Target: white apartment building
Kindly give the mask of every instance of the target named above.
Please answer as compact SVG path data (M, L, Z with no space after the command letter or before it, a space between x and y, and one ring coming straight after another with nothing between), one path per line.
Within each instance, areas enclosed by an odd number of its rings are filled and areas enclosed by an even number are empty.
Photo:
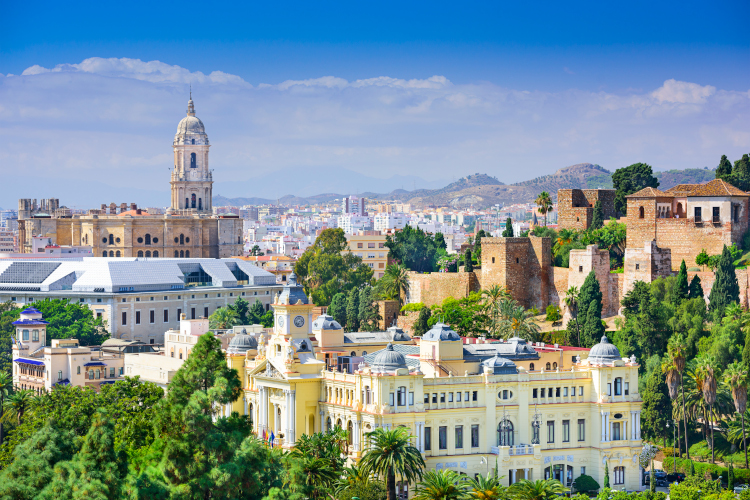
M343 215L338 218L338 227L342 229L345 234L354 234L363 231L371 231L373 226L372 218L367 216L349 215Z
M365 202L365 198L361 198L351 195L353 196L346 197L342 199L342 210L343 214L347 214L366 215Z
M374 230L377 231L401 230L408 224L409 220L408 215L401 213L384 213L379 213L374 216Z
M0 229L0 253L13 253L15 250L15 236L13 231L8 230Z

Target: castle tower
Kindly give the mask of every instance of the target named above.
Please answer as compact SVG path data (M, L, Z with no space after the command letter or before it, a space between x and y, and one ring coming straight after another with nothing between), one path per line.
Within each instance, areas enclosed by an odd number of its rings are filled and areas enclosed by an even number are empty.
M173 143L174 157L174 167L171 177L171 206L172 210L192 209L200 213L210 213L212 209L212 175L209 169L209 143L203 123L195 114L194 104L191 95L188 104L187 116L180 121Z

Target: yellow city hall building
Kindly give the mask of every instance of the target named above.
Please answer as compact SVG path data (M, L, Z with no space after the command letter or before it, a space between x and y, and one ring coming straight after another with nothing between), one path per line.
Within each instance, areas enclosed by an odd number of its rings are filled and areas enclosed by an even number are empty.
M385 332L347 333L327 314L313 319L313 307L293 274L273 304L276 322L269 337L238 334L230 343L227 353L228 365L237 369L243 378L244 396L221 411L250 415L258 435L273 436L275 444L291 449L299 436L338 427L349 430L349 458L356 462L363 454L366 433L378 427L393 428L399 425L410 429L414 444L422 453L428 469L451 469L470 476L489 473L497 466L507 485L522 479L556 478L569 487L578 475L589 474L603 486L606 462L612 488L634 490L642 488L638 455L642 446L640 431L641 398L638 392L638 365L634 357L622 358L617 348L604 337L590 349L533 344L519 338L493 343L469 344L445 324L438 323L419 340L394 327ZM401 497L409 494L413 485L398 484Z

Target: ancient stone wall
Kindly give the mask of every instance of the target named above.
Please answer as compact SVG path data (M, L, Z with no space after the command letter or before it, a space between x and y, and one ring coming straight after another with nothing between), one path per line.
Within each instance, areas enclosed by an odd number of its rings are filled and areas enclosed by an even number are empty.
M408 311L403 315L399 316L397 320L397 326L402 329L406 332L411 334L413 327L419 316L419 311Z
M748 308L749 303L748 299L750 291L750 280L748 276L748 269L737 269L735 272L737 277L740 290L740 305L744 308ZM688 271L688 282L690 282L696 274L700 278L705 300L708 302L708 298L715 280L715 273L710 271L702 272L692 272Z
M610 298L609 275L610 277L610 261L608 249L599 249L597 245L590 245L585 249L575 250L571 250L570 255L570 269L569 274L568 287L575 286L580 289L589 273L593 270L598 281L602 295L602 312L603 316L609 316L616 313L618 304L612 302Z
M569 274L569 269L560 267L551 267L549 296L548 302L559 307L562 312L565 308L564 303L566 292L568 288Z
M549 298L549 277L551 266L551 239L532 236L524 238L482 238L482 259L481 282L484 289L497 285L509 291L512 297L522 305L527 308L535 307L541 311L546 308Z
M399 301L395 300L382 300L377 302L378 307L379 321L379 328L384 331L395 323L398 317L400 310L399 305Z
M458 299L465 297L472 291L479 291L479 284L474 272L448 273L434 273L424 274L413 272L409 272L409 279L410 287L407 297L406 303L415 303L422 302L428 307L441 304L446 298L451 297Z
M609 189L560 189L558 192L558 226L561 228L579 230L579 231L588 229L591 224L593 216L593 208L597 200L601 201L605 221L611 217L616 217L614 202L616 191Z
M642 281L649 283L661 276L665 277L672 274L672 265L671 250L668 248L661 248L653 241L644 244L641 248L626 248L624 259L624 275L621 295L625 296L632 289L636 281Z
M609 287L609 296L610 302L609 307L608 316L619 314L621 307L621 303L623 296L624 274L618 273L610 273L608 285Z

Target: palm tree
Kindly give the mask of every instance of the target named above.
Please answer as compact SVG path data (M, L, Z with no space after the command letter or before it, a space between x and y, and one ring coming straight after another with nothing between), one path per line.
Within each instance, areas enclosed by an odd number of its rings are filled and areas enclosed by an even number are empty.
M674 412L675 401L679 394L680 374L677 369L671 352L668 351L665 355L660 369L665 376L669 394L673 404L673 414ZM679 442L674 444L680 449ZM679 425L677 425L677 429L679 432Z
M482 293L484 305L484 312L490 317L490 337L494 337L498 333L500 314L500 305L502 300L510 298L510 295L506 289L501 287L498 285L493 285L488 289L482 290Z
M577 335L578 339L578 346L580 346L580 327L577 320L578 308L578 303L580 292L579 288L575 286L571 286L567 291L564 300L566 306L571 313L571 315L576 322Z
M4 407L5 400L11 393L13 385L12 376L7 372L0 372L0 410ZM4 439L3 428L3 423L0 419L0 443L1 445Z
M702 389L704 399L709 408L709 418L711 441L711 457L712 463L715 463L715 452L713 407L716 401L717 391L717 385L716 368L717 364L713 357L706 355L698 358L698 364L697 369L700 373L703 379L703 385Z
M395 264L387 267L382 278L377 282L382 293L391 299L395 298L398 300L400 309L402 302L402 297L406 297L410 289L410 285L408 273L408 269L404 266L400 264Z
M385 479L388 493L388 500L396 500L396 475L411 483L422 478L422 469L426 467L421 454L410 442L411 435L406 427L397 427L393 429L377 428L373 431L365 434L369 446L358 465L368 474L374 474Z
M668 345L668 349L678 373L679 373L680 386L682 395L682 410L684 431L686 452L687 459L690 460L689 449L689 441L687 423L687 418L685 410L684 381L684 377L683 376L686 364L686 356L687 346L681 334L670 338Z
M442 469L438 470L430 470L425 473L423 479L417 486L415 493L414 500L465 500L470 498L467 492L467 486L459 474L452 470L448 469Z
M736 411L740 414L742 431L742 445L744 449L745 455L746 468L748 468L748 457L745 432L745 422L744 418L747 407L747 382L748 372L746 368L738 362L734 362L728 366L724 374L724 383L730 388L735 406Z
M498 500L506 496L505 488L500 483L500 478L489 472L486 477L479 474L475 478L468 480L469 493L472 498L479 500Z
M558 480L551 479L533 481L527 480L520 480L509 487L508 491L512 496L521 500L546 500L568 491Z
M238 324L239 324L239 318L236 312L228 307L223 307L216 310L209 318L209 324L211 329L229 329Z
M29 405L34 397L34 391L30 390L19 390L8 396L4 404L4 412L3 419L8 422L15 421L16 425L20 425L24 414Z
M350 466L352 467L345 467L342 475L338 480L336 484L335 491L336 496L340 495L348 489L358 485L367 485L370 479L369 475L362 468L355 465Z
M547 213L553 211L553 204L550 196L548 192L544 191L537 196L535 203L539 206L539 211L544 217L544 222L545 228L547 225Z
M331 466L330 462L324 459L308 455L295 458L289 471L290 485L293 489L309 498L316 499L327 497L328 492L336 482L340 475L339 471Z

